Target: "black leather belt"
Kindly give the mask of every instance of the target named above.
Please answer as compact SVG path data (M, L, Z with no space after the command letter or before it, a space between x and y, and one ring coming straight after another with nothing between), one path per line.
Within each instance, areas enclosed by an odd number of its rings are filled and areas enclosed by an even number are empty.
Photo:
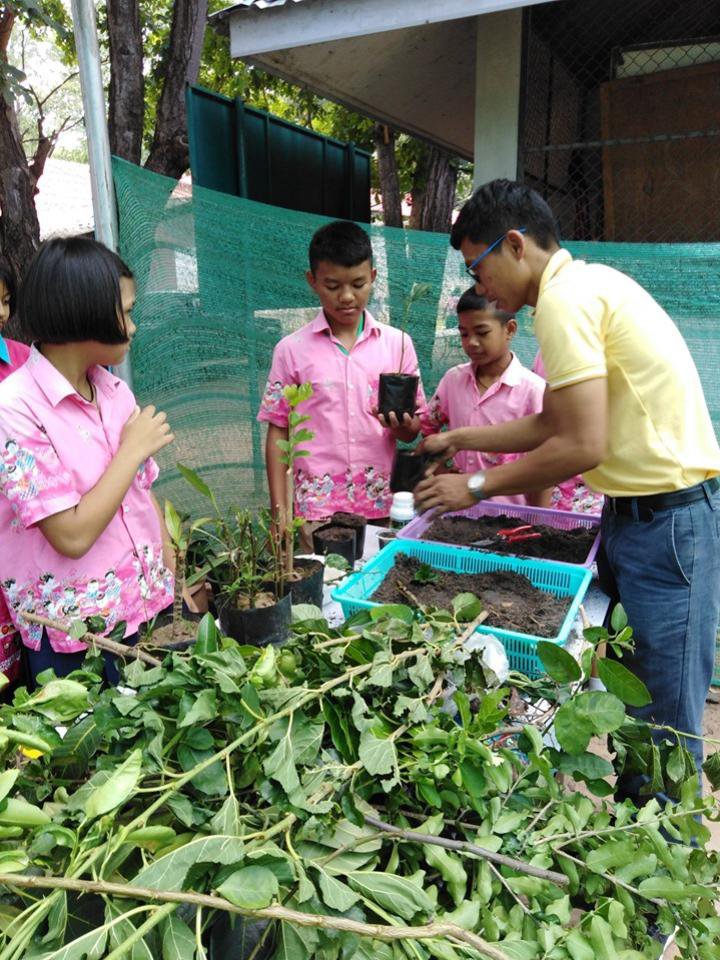
M605 497L605 507L612 513L631 516L637 515L638 519L645 521L652 520L655 512L666 510L700 501L720 490L720 481L717 476L704 482L685 489L662 494L634 497Z

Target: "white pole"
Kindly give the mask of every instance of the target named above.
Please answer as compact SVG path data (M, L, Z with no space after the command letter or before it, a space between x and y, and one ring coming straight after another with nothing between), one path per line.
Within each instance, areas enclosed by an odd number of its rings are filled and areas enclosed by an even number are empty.
M90 0L71 0L71 6L84 111L90 171L95 230L95 238L117 252L119 237L114 189L112 177L111 159L94 3ZM114 372L132 387L132 381L129 357L114 368Z

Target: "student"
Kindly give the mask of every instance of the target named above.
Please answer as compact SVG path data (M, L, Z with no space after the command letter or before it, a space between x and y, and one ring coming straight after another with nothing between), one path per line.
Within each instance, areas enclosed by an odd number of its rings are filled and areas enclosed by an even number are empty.
M462 346L470 362L457 365L445 373L430 401L420 414L421 430L425 436L438 432L445 426L451 430L462 427L490 425L537 413L542 409L545 384L540 378L523 366L511 349L512 340L517 330L517 320L509 313L499 310L471 287L460 298L457 305L458 324ZM523 454L511 453L482 453L478 451L460 451L454 457L455 465L461 473L467 474L518 459ZM550 489L524 495L516 494L492 499L502 502L546 507L550 505Z
M415 495L426 508L461 509L481 498L547 486L582 473L594 489L605 494L598 565L602 584L612 598L621 600L634 633L635 650L622 661L645 682L652 698L650 705L627 708L636 717L691 734L686 743L701 776L704 704L713 669L720 600L720 451L695 364L679 330L658 303L633 279L607 266L576 261L561 245L553 213L539 194L522 184L499 179L480 187L462 209L452 229L451 241L476 279L476 289L510 311L527 304L535 307L535 331L547 369L548 385L542 413L493 427L469 428L433 436L424 441L430 453L446 456L455 449L529 450L521 460L466 477L438 476L421 481ZM617 794L644 803L637 778L620 777Z
M604 497L587 486L581 474L556 484L552 491L550 506L554 509L565 511L597 515L601 515ZM539 350L533 362L532 371L545 381L546 377L545 367Z
M125 643L135 643L138 627L172 604L173 585L160 510L149 489L159 472L151 456L173 440L165 415L150 406L140 411L129 388L103 367L122 362L136 328L131 318L136 288L130 271L117 255L91 239L72 237L48 241L36 252L20 290L18 308L21 322L36 341L24 366L0 385L0 587L27 652L30 681L48 667L63 676L82 665L86 646L60 631L28 623L22 616L27 611L60 621L102 616L109 632L121 621L126 622ZM105 679L116 683L118 675L113 657L105 656Z
M1 336L2 331L15 311L16 299L16 285L14 273L10 265L4 258L0 258L0 383L26 361L31 349L26 344ZM21 663L20 646L15 628L4 600L0 593L0 671L4 674L7 681L4 691L6 695L10 693L9 685L16 683L21 675Z
M278 342L257 420L267 422L266 461L271 507L283 519L286 510L285 473L277 440L287 439L288 408L282 394L285 385L312 382L313 396L301 409L312 417L307 426L316 434L312 441L303 445L311 452L295 471L295 512L306 521L301 531L302 549L312 549L312 531L336 511L354 512L374 521L387 518L391 501L389 482L396 439L411 439L420 427L418 419L407 414L403 425L391 413L392 423L386 426L372 409L377 402L379 375L384 372L418 373L418 364L411 338L406 333L403 352L401 330L377 322L366 308L376 275L369 235L355 223L337 220L317 230L310 243L307 281L322 305L314 320ZM418 392L418 407L425 403L421 386Z

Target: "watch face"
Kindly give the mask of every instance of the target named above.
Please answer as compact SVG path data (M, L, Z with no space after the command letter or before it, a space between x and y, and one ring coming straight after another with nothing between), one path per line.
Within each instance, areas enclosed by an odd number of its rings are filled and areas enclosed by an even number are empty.
M468 480L468 487L471 493L476 496L480 495L485 485L485 474L481 471L480 473L471 475Z

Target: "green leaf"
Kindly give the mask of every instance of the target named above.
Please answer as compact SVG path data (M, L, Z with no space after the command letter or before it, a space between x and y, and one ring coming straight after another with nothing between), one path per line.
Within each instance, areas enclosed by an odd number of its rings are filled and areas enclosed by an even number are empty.
M166 918L163 925L162 940L162 960L195 960L195 953L196 941L193 933L186 924L180 920L178 916L173 914Z
M562 705L557 712L554 719L554 731L558 741L563 750L570 754L581 754L585 752L593 735L593 728L591 723L578 715L573 699Z
M683 881L661 876L647 878L640 883L638 888L641 894L650 898L666 900L670 902L677 902L691 898L702 898L713 899L716 893L710 888L695 884L690 884Z
M397 754L394 742L389 739L382 739L378 737L370 730L366 730L361 734L359 750L359 758L366 770L369 774L382 776L393 773L397 766Z
M280 783L287 794L294 792L300 784L295 765L292 743L290 739L286 734L280 741L272 753L264 762L263 768L266 775Z
M4 799L12 788L19 775L19 769L15 769L13 770L7 770L0 774L0 801Z
M618 633L624 629L628 623L627 615L622 604L618 603L614 608L611 615L611 625L614 632Z
M270 905L280 892L277 878L273 872L264 866L247 866L234 872L217 888L219 894L237 906L249 909L261 909Z
M373 608L369 611L371 620L376 621L386 617L393 617L402 621L407 624L411 624L414 620L415 614L411 607L403 604L383 604Z
M213 653L218 650L220 635L212 613L206 613L203 617L198 625L195 645L193 650L196 655Z
M214 719L217 715L217 702L214 690L203 690L196 699L192 706L183 717L178 724L178 728L201 726L204 722Z
M215 497L208 485L204 482L196 472L177 462L176 467L185 480L196 490L209 500L215 504Z
M210 827L213 833L228 836L239 836L241 833L241 824L238 801L234 795L230 794L226 799L220 809L214 816L210 822Z
M603 757L588 752L577 755L569 755L557 754L556 760L559 771L572 775L578 774L590 780L596 780L613 774L614 769L611 763Z
M115 901L107 899L105 915L108 928L108 939L107 950L114 950L122 946L135 932L136 928L131 919L125 917L126 907L120 905ZM156 960L144 939L135 943L127 955L130 960Z
M614 695L608 692L593 691L581 693L568 703L574 703L576 714L581 718L590 722L595 733L599 735L614 732L625 722L626 714L622 702Z
M157 859L139 872L133 880L134 885L169 891L182 891L188 871L197 864L204 863L224 865L231 865L243 861L244 845L237 837L213 836L211 837L199 837Z
M606 842L597 849L590 852L585 860L589 869L600 874L628 865L637 857L638 853L636 844L628 840Z
M537 645L537 653L547 673L552 679L561 684L571 683L581 679L581 668L575 659L569 652L559 645L540 640Z
M293 604L291 608L292 614L292 623L294 624L306 621L323 621L324 617L321 609L313 604Z
M600 678L609 692L618 697L622 702L635 707L642 707L652 702L652 698L645 684L630 671L618 661L604 658L598 661L598 672Z
M411 681L419 690L424 691L427 687L433 683L435 678L429 656L425 654L418 654L415 664L408 668L408 676Z
M469 622L477 618L482 610L482 604L479 598L473 593L466 592L460 594L453 598L452 607L455 618L460 622Z
M109 812L124 803L134 792L141 778L142 768L142 751L138 749L132 751L125 761L114 770L109 778L105 783L93 790L85 804L85 814L88 819L93 819Z
M703 763L702 768L713 790L720 790L720 750L708 756Z
M309 960L311 955L310 950L301 937L297 929L290 924L285 922L281 922L278 937L278 944L275 952L273 956L273 960Z
M350 886L364 897L373 901L386 910L403 919L409 921L418 913L429 915L435 912L433 904L426 892L407 879L382 872L353 871L347 874Z
M324 903L332 909L343 913L349 910L360 898L348 885L325 872L322 868L318 867L319 885Z
M106 955L106 947L108 936L107 926L103 926L76 939L64 946L42 955L41 960L99 960Z

